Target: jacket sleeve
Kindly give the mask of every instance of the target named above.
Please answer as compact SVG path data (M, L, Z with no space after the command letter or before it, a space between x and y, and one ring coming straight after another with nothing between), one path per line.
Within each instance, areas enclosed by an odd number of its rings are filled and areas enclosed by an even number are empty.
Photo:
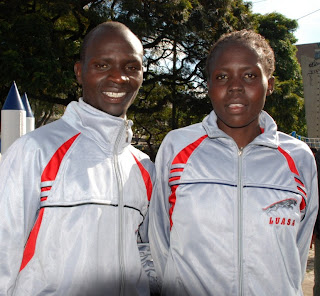
M316 154L315 157L317 169L318 177L318 193L320 193L320 149L319 149ZM314 228L316 236L320 236L320 221L319 208L318 211L318 215L316 220L315 229ZM319 194L318 196L318 202L319 200Z
M164 273L170 245L170 231L169 208L170 208L169 197L171 193L171 190L168 184L170 157L170 150L166 145L166 138L162 144L158 152L156 160L156 182L150 205L150 213L149 236L151 252L154 262L155 268L161 285Z
M144 270L148 277L149 281L150 295L156 295L160 294L157 276L156 273L151 255L148 235L149 215L149 206L146 214L142 223L139 228L137 239L137 243L139 251L141 263ZM141 173L142 173L147 193L148 201L151 197L154 186L155 178L155 170L154 165L149 158L145 158L140 160L143 168Z
M154 163L148 158L143 158L145 159L140 160L143 167L145 171L143 174L144 175L143 177L147 193L148 203L150 203L151 196L154 189L155 177L155 170ZM139 243L148 243L149 241L148 235L149 217L149 205L148 207L148 211L147 211L143 221L139 227L138 242Z
M311 240L315 222L317 217L318 209L318 186L317 171L313 155L305 155L308 157L303 157L302 171L301 169L303 179L305 182L305 187L307 191L306 211L304 219L300 223L300 225L297 236L297 244L299 251L300 255L301 267L302 281L305 274L308 256Z
M8 150L4 153L0 162L0 253L0 295L12 295L16 279L18 275L23 255L24 247L27 240L35 219L39 204L40 192L39 184L40 180L40 176L38 176L37 164L33 158L36 153L33 149L28 151L26 148L26 138L20 138L10 146Z

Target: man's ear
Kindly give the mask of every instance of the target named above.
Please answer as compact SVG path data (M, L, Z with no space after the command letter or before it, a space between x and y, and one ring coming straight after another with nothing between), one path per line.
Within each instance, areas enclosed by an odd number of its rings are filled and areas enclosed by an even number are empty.
M82 63L79 61L77 61L74 66L74 73L75 71L76 78L79 84L82 84L82 80L81 76L82 70Z
M209 77L206 82L207 86L207 87L208 92L211 86L211 81Z
M274 76L271 76L268 80L268 86L266 95L268 96L272 94L274 90L275 80Z

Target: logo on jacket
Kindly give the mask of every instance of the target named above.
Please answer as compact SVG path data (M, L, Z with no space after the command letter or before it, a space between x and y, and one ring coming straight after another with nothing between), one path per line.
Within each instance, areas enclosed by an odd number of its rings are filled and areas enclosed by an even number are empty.
M289 199L282 200L272 204L271 205L264 208L262 209L268 213L270 213L272 211L276 211L280 208L288 208L293 209L293 207L297 205L297 200L293 198L289 198Z
M269 214L271 212L275 211L275 212L280 208L284 208L293 209L297 204L297 200L294 198L290 198L288 199L282 200L274 203L262 209L265 211ZM287 217L270 217L269 222L269 224L279 225L283 225L294 226L295 224L295 219L285 218Z

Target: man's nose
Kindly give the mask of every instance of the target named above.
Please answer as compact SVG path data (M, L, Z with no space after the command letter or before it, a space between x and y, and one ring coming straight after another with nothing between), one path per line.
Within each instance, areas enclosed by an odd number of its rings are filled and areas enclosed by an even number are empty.
M110 69L108 78L114 82L119 84L123 83L127 83L129 81L129 77L128 76L123 69L117 67L113 67L115 68Z

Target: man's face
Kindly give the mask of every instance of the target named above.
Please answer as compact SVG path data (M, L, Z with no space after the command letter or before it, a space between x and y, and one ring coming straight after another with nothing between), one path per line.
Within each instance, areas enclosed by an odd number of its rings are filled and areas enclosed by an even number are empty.
M129 31L109 30L99 30L91 39L86 50L84 60L75 64L75 72L78 82L82 85L83 93L83 100L87 103L98 109L114 116L125 117L127 110L134 100L138 92L143 80L143 72L142 65L143 49L141 44L137 38Z
M269 78L266 74L256 52L246 46L237 44L231 44L221 48L211 62L210 69L210 78L208 82L208 93L212 103L215 112L218 118L217 122L219 127L228 134L232 129L237 128L255 129L259 124L259 115L264 106L266 96L272 93L274 80L273 77Z

